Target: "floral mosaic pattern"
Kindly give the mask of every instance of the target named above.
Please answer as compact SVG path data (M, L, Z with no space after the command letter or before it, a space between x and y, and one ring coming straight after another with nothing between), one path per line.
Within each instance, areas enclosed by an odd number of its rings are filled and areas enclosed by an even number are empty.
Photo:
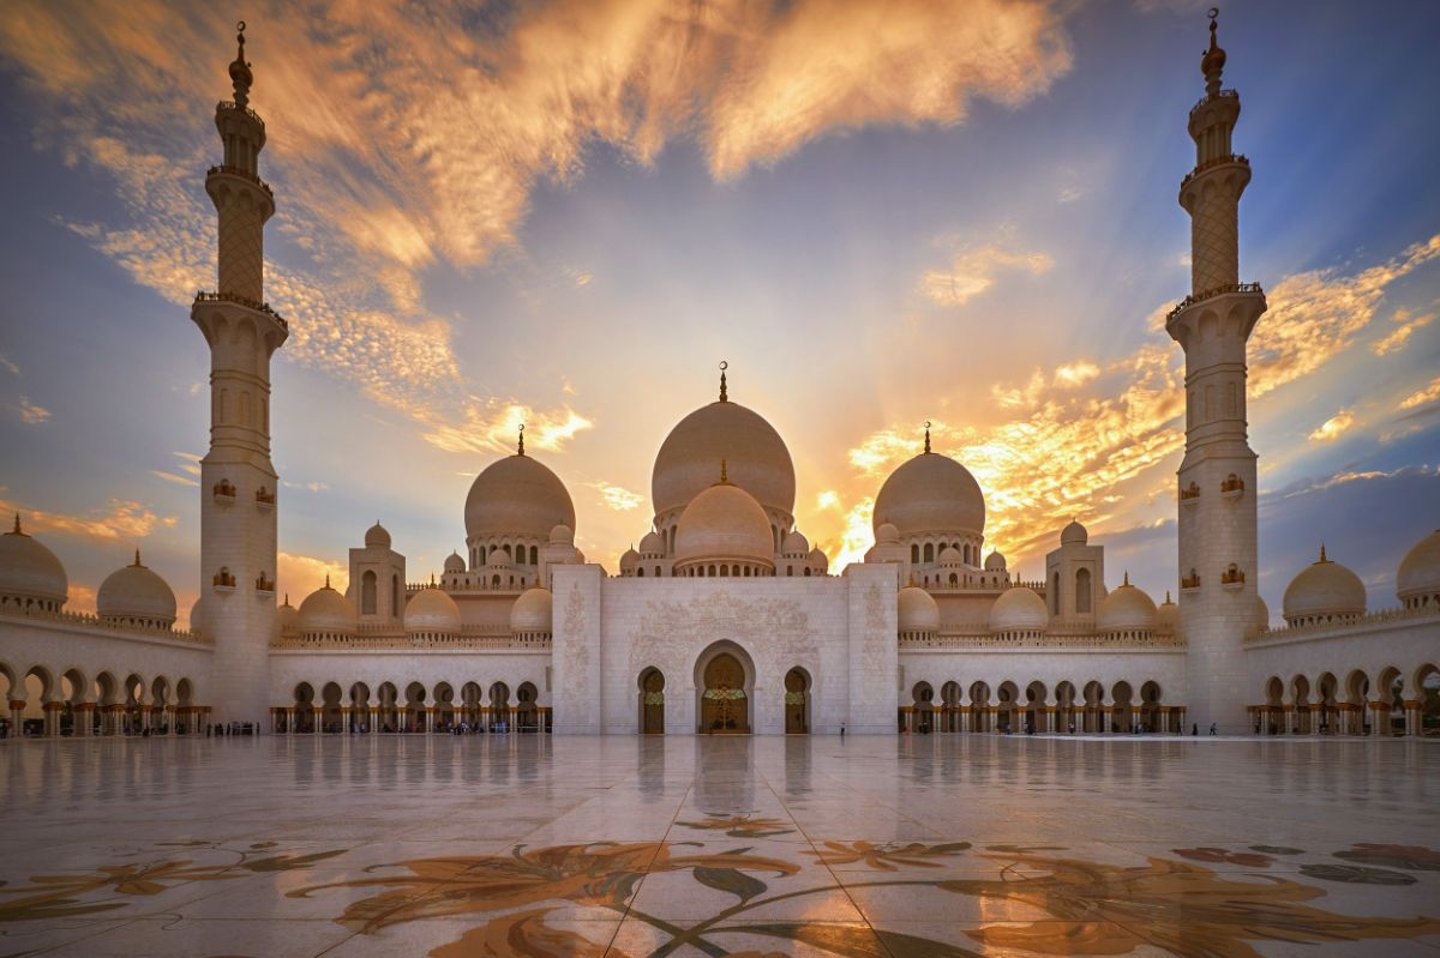
M795 829L782 819L752 817L751 815L726 815L719 813L706 813L706 821L679 821L675 824L688 828L702 830L722 830L728 837L741 838L757 838L796 833Z
M972 958L990 947L1037 955L1123 955L1154 948L1185 958L1259 958L1262 943L1335 944L1440 936L1440 920L1430 916L1370 918L1320 907L1328 883L1398 884L1416 882L1440 865L1440 851L1418 846L1357 844L1325 861L1300 862L1298 872L1321 886L1248 869L1269 869L1276 855L1311 854L1279 846L1173 849L1174 857L1149 857L1142 866L1087 861L1055 846L989 845L978 849L968 842L874 842L829 840L794 852L795 844L772 843L772 852L703 842L602 842L514 848L505 853L421 858L369 866L357 877L293 887L287 898L322 903L337 889L352 891L336 922L364 936L431 919L474 919L428 953L433 958L505 955L520 958L661 958L684 949L737 958L775 958L799 947L838 958ZM0 922L38 921L113 912L133 901L186 884L292 872L303 882L306 870L347 853L346 848L304 853L266 841L233 848L220 842L166 844L151 860L72 874L35 875L21 885L0 884ZM1015 906L1044 919L961 924L943 941L866 925L775 918L777 904L817 902L837 893L870 888L899 888ZM696 901L711 895L704 917L679 920L635 907L640 884L654 876L694 884ZM703 821L678 823L699 831L749 838L793 832L777 819L710 814ZM575 907L600 908L648 927L653 943L642 950L608 940L613 923L573 920ZM1241 866L1243 873L1216 871L1212 865ZM754 947L756 939L774 941L774 948ZM1015 915L1013 906L989 911Z

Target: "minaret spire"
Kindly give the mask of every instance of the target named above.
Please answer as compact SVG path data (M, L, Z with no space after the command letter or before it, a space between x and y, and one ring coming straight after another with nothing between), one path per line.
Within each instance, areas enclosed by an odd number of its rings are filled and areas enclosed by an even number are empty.
M518 430L517 456L525 456L524 441L525 424L521 423Z
M1217 43L1217 20L1219 12L1218 7L1211 7L1208 13L1209 18L1210 44L1202 59L1201 68L1206 80L1207 97L1214 98L1221 94L1221 78L1226 59L1226 52Z
M924 453L929 454L932 452L930 431L932 424L928 419L924 424Z
M727 393L726 372L728 365L728 361L721 361L719 367L721 372L720 381L719 402L728 402Z
M244 50L245 39L243 35L247 24L242 20L237 23L237 52L236 59L229 65L229 73L234 86L234 96L236 105L243 110L248 105L250 87L253 83L253 74L249 63L245 61Z

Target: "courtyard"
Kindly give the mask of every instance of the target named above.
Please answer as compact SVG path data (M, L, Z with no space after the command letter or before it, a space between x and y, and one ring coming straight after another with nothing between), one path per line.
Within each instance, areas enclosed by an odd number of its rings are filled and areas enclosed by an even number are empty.
M535 736L330 736L310 737L119 739L6 742L0 749L5 826L0 846L0 955L199 956L739 955L916 956L1103 954L1158 955L1440 955L1439 744L1425 740L1023 737L1002 736L599 738Z

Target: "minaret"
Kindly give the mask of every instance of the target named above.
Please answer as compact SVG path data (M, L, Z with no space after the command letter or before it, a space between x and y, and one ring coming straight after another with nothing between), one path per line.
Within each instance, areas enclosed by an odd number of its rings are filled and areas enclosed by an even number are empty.
M239 23L238 55L229 67L235 100L217 104L215 121L223 146L223 163L208 170L205 187L218 212L218 290L197 293L191 315L211 349L211 447L201 463L201 584L204 611L202 629L216 643L211 688L207 691L217 721L266 722L270 703L268 648L276 629L275 583L277 555L277 476L270 459L270 357L289 335L286 322L263 301L263 226L275 210L271 189L258 177L258 156L265 143L264 121L247 106L253 75L244 55L244 22Z
M1206 730L1214 722L1222 732L1240 732L1249 728L1244 704L1255 690L1247 688L1241 643L1255 621L1257 565L1256 456L1248 444L1246 414L1246 340L1267 306L1259 284L1238 282L1238 202L1251 176L1248 159L1232 152L1231 135L1241 109L1237 92L1220 88L1226 55L1216 42L1216 10L1211 10L1210 45L1201 62L1207 95L1190 111L1188 128L1197 148L1197 164L1181 183L1179 202L1192 217L1192 292L1167 317L1166 330L1184 349L1186 360L1186 452L1178 473L1179 620L1188 649L1187 720Z

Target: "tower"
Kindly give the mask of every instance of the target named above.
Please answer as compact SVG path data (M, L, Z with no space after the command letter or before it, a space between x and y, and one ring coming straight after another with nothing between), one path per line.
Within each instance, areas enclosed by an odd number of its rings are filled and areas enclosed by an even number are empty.
M1208 727L1213 722L1225 731L1240 731L1246 724L1242 642L1256 620L1257 521L1256 516L1256 456L1248 444L1246 416L1246 342L1267 304L1259 284L1238 282L1238 203L1251 175L1248 159L1232 151L1231 136L1241 108L1237 92L1220 88L1226 53L1217 44L1215 10L1211 11L1210 46L1201 59L1207 94L1190 110L1188 128L1197 150L1196 166L1182 181L1178 201L1192 218L1192 292L1167 316L1166 331L1184 350L1186 362L1186 451L1178 473L1179 621L1188 647L1187 690L1192 721Z
M277 475L271 463L269 433L269 359L288 337L287 323L263 301L263 225L275 211L271 189L258 177L258 156L265 143L264 122L247 106L253 75L244 57L244 22L239 23L237 58L228 66L236 99L217 104L215 121L223 146L223 164L209 168L205 185L218 213L218 290L197 293L190 316L203 333L211 352L211 441L201 465L201 582L204 631L215 640L212 694L218 721L264 722L269 702L268 646L276 628L275 583L277 552Z

